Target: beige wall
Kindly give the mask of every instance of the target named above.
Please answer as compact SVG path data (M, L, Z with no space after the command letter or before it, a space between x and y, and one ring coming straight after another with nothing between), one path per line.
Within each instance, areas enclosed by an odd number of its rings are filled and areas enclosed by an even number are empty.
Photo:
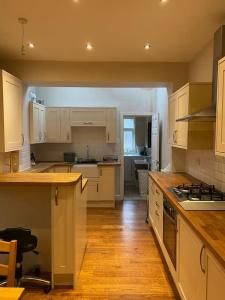
M210 82L212 81L212 77L213 57L213 40L202 49L202 51L190 62L189 67L189 81L194 82Z
M127 62L121 63L101 62L97 63L73 62L50 62L44 61L40 62L36 61L4 61L0 63L0 67L17 76L29 84L32 85L42 84L60 86L66 85L67 86L120 86L148 86L152 83L156 85L164 83L168 83L173 85L175 90L187 82L188 78L188 64L184 63L131 63Z

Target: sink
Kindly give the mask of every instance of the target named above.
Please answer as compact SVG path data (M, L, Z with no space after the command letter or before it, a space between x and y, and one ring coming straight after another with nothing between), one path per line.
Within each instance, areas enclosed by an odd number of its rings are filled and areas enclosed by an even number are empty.
M99 170L97 164L79 163L74 165L71 170L72 173L81 173L83 177L92 178L100 177L99 176Z

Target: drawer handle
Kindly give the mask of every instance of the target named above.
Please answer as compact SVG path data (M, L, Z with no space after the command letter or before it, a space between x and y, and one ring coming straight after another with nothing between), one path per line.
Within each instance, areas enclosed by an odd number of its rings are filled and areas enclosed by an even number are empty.
M201 270L205 275L206 271L203 267L202 264L202 256L205 249L205 246L203 245L200 252L200 264Z
M55 190L55 205L58 206L58 185Z
M159 215L159 214L157 210L156 209L155 213L158 217Z
M158 202L159 201L156 201L156 205L159 209L160 206Z

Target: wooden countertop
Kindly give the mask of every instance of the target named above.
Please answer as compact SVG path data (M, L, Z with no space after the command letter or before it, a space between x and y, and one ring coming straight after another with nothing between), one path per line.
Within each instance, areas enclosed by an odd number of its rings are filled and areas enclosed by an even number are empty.
M17 300L21 299L21 297L24 291L24 288L10 287L0 287L0 299L9 300Z
M185 211L179 204L174 194L168 190L168 187L174 186L178 185L182 183L188 183L199 182L198 180L185 173L172 173L152 172L148 173L150 176L166 196L171 203L175 206L179 213L187 222L194 230L203 242L215 256L225 268L225 211Z
M42 163L37 163L36 166L34 166L28 169L23 171L23 173L37 173L46 172L50 169L54 167L64 167L66 166L71 167L75 165L76 165L75 163L57 162L40 162ZM122 164L119 162L100 162L95 164L98 166L102 166L100 167L109 166L119 166ZM80 164L76 164L78 165L80 165Z
M75 184L79 181L81 177L81 173L8 173L4 174L0 174L0 185L12 184L17 185L29 185L38 184L42 185L59 184L68 185Z

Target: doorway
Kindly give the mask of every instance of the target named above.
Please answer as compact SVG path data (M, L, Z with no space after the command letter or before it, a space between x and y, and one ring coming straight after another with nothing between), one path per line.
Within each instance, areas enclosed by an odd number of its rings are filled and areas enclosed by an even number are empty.
M152 122L155 118L155 114L143 115L128 114L124 114L122 122L123 124L123 148L124 170L124 200L146 200L148 191L148 171L151 170L152 158L152 138L155 143L155 139L152 134L153 132Z

